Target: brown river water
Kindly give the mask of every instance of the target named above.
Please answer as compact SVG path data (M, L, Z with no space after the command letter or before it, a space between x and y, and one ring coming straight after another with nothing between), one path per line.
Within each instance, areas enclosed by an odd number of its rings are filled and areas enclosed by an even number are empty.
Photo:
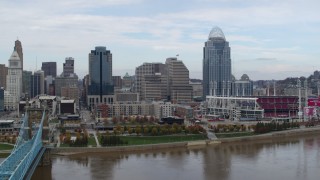
M173 149L161 149L153 151L148 151L129 153L104 153L82 154L67 156L52 156L52 166L42 167L38 167L33 175L32 180L48 180L52 179L59 180L98 180L102 179L111 180L187 180L211 180L215 179L220 180L320 180L320 135L311 135L294 138L281 138L281 140L269 140L253 142L232 143Z

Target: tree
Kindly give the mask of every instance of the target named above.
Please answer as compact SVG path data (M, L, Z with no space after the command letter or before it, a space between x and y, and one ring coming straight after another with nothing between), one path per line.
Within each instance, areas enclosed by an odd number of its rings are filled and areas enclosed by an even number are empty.
M155 120L154 116L151 116L149 120L150 120L150 122L154 123L155 121Z
M117 124L118 120L117 121L117 117L113 116L115 117L112 117L112 120L113 124Z
M175 134L176 133L176 129L173 127L172 127L169 129L170 133L171 134Z
M153 127L151 132L153 136L159 135L158 134L158 129L155 127Z
M131 124L135 124L136 122L134 117L130 116L130 122Z
M177 123L173 123L172 127L175 129L179 129L178 128L179 125Z
M70 144L71 140L71 135L68 131L66 134L65 140L64 138L64 142L67 144Z
M141 123L141 119L140 116L136 116L135 120L137 123Z
M140 135L141 131L141 127L140 126L136 126L135 131L137 134L138 135Z
M142 119L142 123L144 123L148 122L148 119L146 115L144 115L144 117Z
M144 127L143 130L144 135L147 135L149 132L149 128L148 127Z
M127 130L130 135L133 133L133 128L129 127L128 126Z

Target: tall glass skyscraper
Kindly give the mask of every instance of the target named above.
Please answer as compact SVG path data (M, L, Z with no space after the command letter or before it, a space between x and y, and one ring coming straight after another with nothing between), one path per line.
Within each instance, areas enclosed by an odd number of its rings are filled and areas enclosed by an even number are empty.
M114 88L112 78L112 55L110 51L105 49L107 47L99 46L94 49L89 54L89 80L88 95L95 95L99 97L94 98L95 100L95 104L98 103L104 103L103 98L104 95L113 95L114 91Z
M231 63L229 42L225 38L224 34L219 27L214 27L211 31L203 49L203 92L204 100L207 95L216 96L231 96Z

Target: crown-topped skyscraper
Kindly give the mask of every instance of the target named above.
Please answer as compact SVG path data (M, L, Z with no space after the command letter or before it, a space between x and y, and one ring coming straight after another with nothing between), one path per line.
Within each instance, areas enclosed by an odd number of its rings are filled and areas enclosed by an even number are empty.
M208 39L205 44L203 51L203 92L204 100L207 95L216 96L225 96L223 97L231 96L231 64L230 51L229 43L226 39L222 30L218 27L214 27L211 31L209 35Z
M18 108L18 102L19 102L22 91L22 76L21 61L18 54L16 50L14 50L9 60L8 74L7 77L6 81L7 85L6 84L7 90L14 98L14 99L7 108L14 109Z
M21 68L23 72L23 51L21 42L18 40L16 40L15 43L14 49L16 50L19 56L21 63Z

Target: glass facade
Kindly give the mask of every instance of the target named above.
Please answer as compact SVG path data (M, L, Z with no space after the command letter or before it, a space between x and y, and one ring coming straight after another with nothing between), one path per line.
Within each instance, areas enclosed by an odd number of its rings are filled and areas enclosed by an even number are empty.
M112 95L114 92L114 88L112 78L112 56L111 52L104 47L100 46L101 47L96 47L94 51L93 49L89 55L89 75L90 81L89 79L88 95L100 95L100 100L102 100L102 96L105 95Z
M203 49L203 92L204 100L207 95L216 96L231 96L231 84L232 80L231 71L231 63L229 42L226 41L223 33L221 29L216 27L211 30L208 40L205 42L205 46Z
M0 111L4 111L4 89L0 88Z

